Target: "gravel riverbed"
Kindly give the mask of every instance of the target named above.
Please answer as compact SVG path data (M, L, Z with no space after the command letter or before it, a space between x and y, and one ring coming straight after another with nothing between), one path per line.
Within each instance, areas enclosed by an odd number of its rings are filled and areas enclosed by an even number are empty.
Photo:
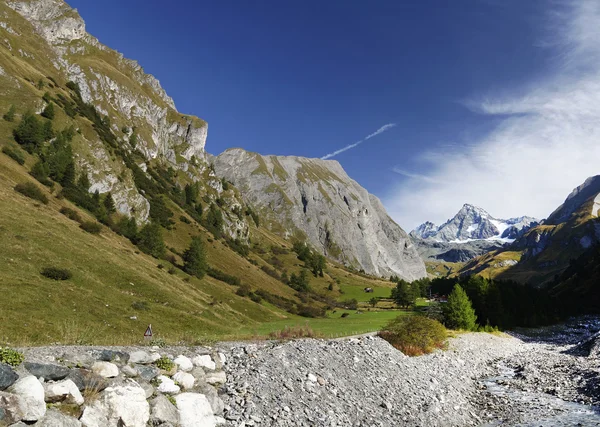
M420 357L407 357L380 338L371 336L342 340L301 340L282 343L230 343L226 345L228 381L220 392L225 404L224 416L229 426L480 426L512 425L535 426L600 425L600 418L596 406L600 400L599 363L593 332L598 329L596 321L578 320L569 325L549 330L546 337L532 336L530 330L518 335L474 333L462 334L450 340L448 350Z

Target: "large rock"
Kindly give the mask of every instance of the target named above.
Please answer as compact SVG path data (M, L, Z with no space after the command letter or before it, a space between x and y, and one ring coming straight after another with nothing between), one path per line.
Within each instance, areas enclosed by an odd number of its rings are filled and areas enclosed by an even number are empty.
M42 418L46 412L45 393L42 385L35 376L27 376L22 378L21 378L8 388L8 392L19 396L21 400L23 414L22 421L36 421Z
M226 382L226 375L224 371L218 371L216 372L211 372L206 375L205 381L210 384L214 385L218 385L225 384Z
M0 392L6 389L16 382L19 376L12 368L12 367L6 364L0 363Z
M385 276L395 275L410 281L426 276L426 270L409 237L389 216L378 198L370 194L355 181L351 179L337 161L277 156L264 156L239 149L229 149L215 158L214 165L217 175L230 181L239 189L247 202L258 208L266 223L270 221L282 226L284 235L288 236L298 232L305 234L310 244L319 252L374 275Z
M39 421L34 425L37 427L81 427L82 423L78 420L76 418L70 417L58 411L54 410L48 410L45 416Z
M138 373L141 378L147 381L150 381L155 378L160 374L160 369L154 366L144 365L134 365L134 367Z
M83 369L72 369L67 379L68 379L73 381L81 392L88 391L93 391L98 392L103 390L109 385L105 378L93 373L93 372Z
M175 394L180 392L180 387L171 379L163 375L159 375L157 379L159 383L158 390L159 392L169 394Z
M112 426L135 427L145 427L150 417L150 408L146 398L144 390L136 383L132 381L120 386L108 387L101 395L100 399L85 407L81 420L82 424L87 427L101 427Z
M150 354L142 350L138 350L138 351L131 352L130 355L129 362L135 364L150 364L154 362L155 360Z
M183 371L187 372L192 370L194 366L192 362L188 357L181 355L180 355L175 358L174 362L178 367L181 371Z
M119 375L119 369L114 363L100 361L95 363L92 367L92 372L95 374L105 378L111 378L115 377Z
M0 426L5 424L8 425L15 423L23 419L24 415L25 404L19 396L13 394L2 392L0 390Z
M159 395L150 402L151 412L151 421L155 424L169 423L175 426L179 421L179 416L177 408L163 395Z
M126 352L110 350L103 350L97 355L98 360L103 361L115 363L123 365L128 363L130 359L130 355Z
M171 378L175 381L184 389L189 390L193 388L195 383L195 379L193 375L189 373L179 371Z
M209 370L214 370L216 369L216 365L214 361L212 360L210 355L198 355L193 358L193 364L196 366L208 369Z
M219 396L216 389L212 386L206 383L199 386L197 391L202 394L205 395L212 409L214 414L222 414L224 410L224 402Z
M45 383L44 386L46 402L54 403L59 402L64 402L70 404L82 405L84 403L84 399L76 384L72 380L68 379L63 381L54 383Z
M183 393L176 396L175 397L177 408L179 413L180 423L181 427L214 427L216 423L215 417L211 407L207 399L204 395L195 393Z
M44 378L46 380L56 381L61 380L65 378L69 375L70 370L63 366L49 364L31 363L25 362L24 366L30 373L36 377L40 378Z

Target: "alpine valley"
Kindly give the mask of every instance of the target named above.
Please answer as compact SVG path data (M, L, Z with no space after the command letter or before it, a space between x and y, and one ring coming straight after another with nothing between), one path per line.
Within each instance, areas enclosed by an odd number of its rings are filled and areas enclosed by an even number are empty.
M380 201L348 176L338 162L296 157L263 156L234 148L214 157L206 151L208 124L200 118L179 113L173 101L154 77L145 73L140 65L106 46L88 33L80 15L62 0L0 1L0 110L4 117L0 124L0 233L2 242L0 256L7 263L0 274L0 319L4 338L25 337L33 343L61 341L86 342L110 339L129 343L144 325L154 323L164 337L247 336L268 323L264 333L307 319L324 317L328 308L344 308L363 287L371 287L387 297L394 284L384 279L393 276L412 281L426 276L425 266L409 236L389 217ZM373 329L390 319L377 313L371 324L366 319L356 330ZM206 261L197 268L183 268L193 247L193 252ZM25 310L28 314L28 322L10 322ZM33 296L43 294L34 311L29 309ZM68 279L65 286L48 286L57 278ZM72 338L65 338L64 330L72 331Z

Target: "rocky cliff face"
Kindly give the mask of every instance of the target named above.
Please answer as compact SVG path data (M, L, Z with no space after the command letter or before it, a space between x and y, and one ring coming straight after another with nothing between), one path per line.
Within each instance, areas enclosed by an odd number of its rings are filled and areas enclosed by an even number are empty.
M0 5L0 22L3 44L13 55L19 55L23 64L7 63L0 57L4 77L13 79L13 90L8 95L26 100L30 97L21 81L37 77L58 76L54 80L72 81L78 84L83 101L94 106L98 112L110 118L111 128L117 134L122 135L121 142L132 145L143 154L147 163L158 161L184 171L194 180L198 180L204 170L207 124L200 119L178 113L173 102L154 77L145 73L137 63L108 48L86 32L84 22L77 12L61 0L31 0L6 2L7 7ZM111 155L96 137L83 133L85 149L78 151L78 164L82 170L87 168L94 191L106 192L111 191L122 214L133 214L143 221L148 217L149 203L135 188L123 165L111 159ZM29 106L38 111L44 106L38 104Z
M394 274L409 280L426 276L424 265L407 235L387 214L380 201L348 176L338 162L296 157L264 156L239 149L231 149L214 158L214 166L217 174L232 182L241 192L246 200L258 208L271 229L284 235L305 238L315 247L328 256L372 274L386 276Z

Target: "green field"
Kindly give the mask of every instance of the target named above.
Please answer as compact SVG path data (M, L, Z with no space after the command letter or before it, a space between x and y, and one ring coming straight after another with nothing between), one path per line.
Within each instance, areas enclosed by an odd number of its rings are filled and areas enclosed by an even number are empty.
M372 293L366 293L363 289L368 286L362 286L349 285L341 284L339 287L342 292L337 301L342 301L351 299L355 299L360 302L367 302L374 297L377 298L390 298L391 292L391 287L379 287L369 286L372 287L373 291Z
M411 315L413 311L397 310L371 311L364 311L359 314L357 311L349 310L338 310L335 312L329 312L326 318L306 318L296 317L284 320L273 321L250 327L241 328L235 332L235 337L252 338L263 338L268 337L269 333L282 330L287 327L304 326L308 326L315 332L317 336L325 338L332 338L378 331L391 320L402 315ZM349 313L347 317L341 318L342 313Z

